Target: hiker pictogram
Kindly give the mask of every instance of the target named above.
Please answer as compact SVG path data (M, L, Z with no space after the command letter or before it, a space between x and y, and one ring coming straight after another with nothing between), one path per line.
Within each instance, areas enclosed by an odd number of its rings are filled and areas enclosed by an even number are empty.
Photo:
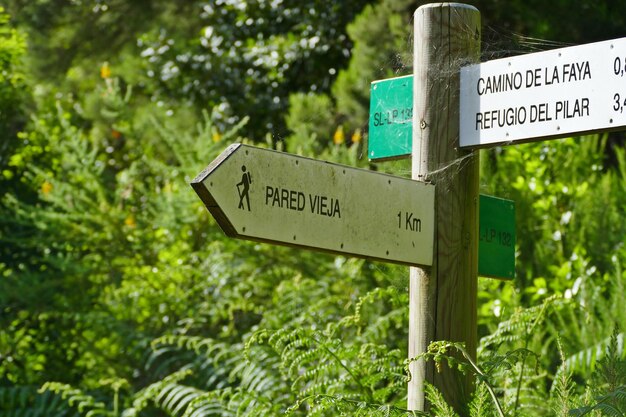
M249 193L250 185L252 183L251 176L250 172L247 172L246 166L243 164L241 168L243 172L241 182L237 183L237 188L239 195L239 199L240 197L238 208L245 210L244 205L244 198L246 203L248 212L250 209Z

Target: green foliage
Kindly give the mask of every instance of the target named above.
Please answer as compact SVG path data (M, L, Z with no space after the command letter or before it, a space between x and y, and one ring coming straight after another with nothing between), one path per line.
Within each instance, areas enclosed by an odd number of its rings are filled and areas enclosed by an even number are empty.
M605 354L599 362L599 366L596 369L593 376L594 385L592 385L591 391L595 394L592 403L572 410L571 415L578 416L582 416L591 414L595 411L599 411L602 415L617 416L624 416L626 413L626 361L623 354L623 336L616 327L609 341L604 350Z
M287 143L287 149L290 153L305 154L319 154L331 144L334 123L329 123L327 118L334 113L334 107L329 97L325 94L297 93L291 95L289 99L290 103L289 113L286 117L286 125L289 130L293 132Z
M106 416L108 414L105 409L105 404L96 400L94 397L68 385L54 382L47 382L41 388L40 392L51 392L60 396L62 400L66 401L68 406L77 410L79 414L88 417L100 415Z
M40 383L49 379L73 382L89 377L91 369L99 377L129 372L135 361L132 355L125 360L114 360L114 366L100 361L116 359L125 350L138 354L146 343L143 335L156 334L167 322L188 316L189 297L195 297L198 280L187 280L185 271L190 271L192 266L181 267L181 255L207 237L192 226L201 213L198 203L188 189L186 170L197 171L219 151L212 140L214 132L208 114L196 134L173 135L168 123L163 125L152 116L150 134L160 134L152 144L143 140L143 151L124 152L124 143L117 148L103 145L98 124L89 133L71 124L72 114L58 106L54 114L35 119L33 130L27 134L32 140L23 155L32 147L47 148L46 159L24 163L24 182L33 185L38 194L35 202L21 200L9 193L3 200L3 215L13 232L2 235L3 241L9 242L23 258L6 258L0 292L6 320L1 335L7 342L2 348L4 357L16 359L0 363L4 378L15 383ZM142 141L134 136L146 122L137 119L125 132L125 143ZM124 97L114 83L106 81L104 91ZM223 133L224 140L231 140L237 129ZM135 288L133 283L147 280L151 285ZM177 143L187 142L184 148L170 146L174 137ZM107 307L92 309L94 302ZM155 318L154 311L161 311L161 315ZM118 103L128 103L128 96ZM97 384L97 379L87 383Z
M488 389L486 384L478 384L475 389L472 400L469 405L469 414L472 416L480 416L491 417L495 416L495 406L493 401L489 394Z
M46 416L61 417L77 415L68 409L67 405L60 396L56 395L49 390L39 394L36 387L26 386L14 386L6 387L2 386L0 389L0 416L7 417Z
M566 359L564 364L569 369L584 374L588 374L595 369L598 360L602 360L612 339L608 338L594 346L590 347L571 356ZM626 357L626 352L624 352L624 334L621 333L615 336L619 343L617 350L615 353L623 359Z
M232 0L216 2L198 0L181 4L157 0L136 1L116 0L94 4L87 2L42 1L30 2L10 0L11 8L28 26L37 46L37 56L47 59L38 63L42 73L48 70L52 57L58 57L52 64L63 75L70 69L78 74L90 73L101 61L108 61L113 74L122 73L129 82L140 85L155 100L200 108L214 108L218 116L215 120L223 130L247 115L255 122L244 127L245 134L259 142L269 133L275 135L278 142L286 135L284 117L289 104L288 95L298 92L328 92L338 70L345 66L350 55L351 43L345 32L345 27L370 0L353 0L332 4L318 0L296 1L291 0L250 2Z
M9 12L15 20L28 30L33 52L31 65L40 78L61 80L72 66L83 64L92 64L98 60L119 53L133 43L136 36L152 24L162 14L171 14L176 17L185 10L189 11L190 7L165 1L153 0L132 1L122 0L110 0L98 2L69 2L61 0L6 0L5 3Z
M344 118L347 125L353 129L363 126L368 119L370 83L374 80L407 74L411 59L407 54L408 36L407 31L410 15L401 13L408 7L411 2L404 0L387 0L367 6L364 10L347 28L349 36L354 42L353 58L347 68L341 71L332 89L333 95L336 99L338 113Z
M624 11L624 5L601 1L597 2L586 0L577 3L577 7L572 7L571 3L565 0L554 1L547 4L538 0L520 2L516 1L509 2L506 8L499 7L496 3L478 0L472 4L480 10L483 17L483 24L495 31L510 33L514 34L518 38L514 45L535 49L540 48L549 41L565 42L569 44L580 44L595 41L615 38L623 36ZM489 38L489 42L498 42L498 39ZM500 32L500 40L504 37Z
M626 387L622 386L615 389L615 390L596 398L596 403L591 406L587 406L575 409L569 415L578 416L583 416L588 415L596 411L600 412L603 415L619 417L625 415L624 407L623 405L626 401ZM622 406L618 406L614 404L622 404Z
M309 0L305 2L284 1L251 3L240 1L227 1L217 5L207 2L195 2L201 12L193 35L186 34L186 39L179 39L180 33L175 26L148 33L141 38L142 56L148 58L145 62L146 71L162 94L182 97L193 102L218 107L223 118L235 120L243 114L249 115L254 122L247 131L250 137L259 139L269 132L281 139L284 134L284 117L288 104L288 95L298 92L328 91L335 74L344 65L349 53L350 42L342 29L368 1L354 0L329 5L320 0Z
M483 184L484 192L512 199L517 202L516 208L518 235L530 237L520 242L518 264L525 267L516 271L516 280L523 289L533 286L533 280L545 280L544 288L562 294L567 290L568 281L577 271L570 271L582 257L588 264L587 268L596 268L602 273L609 271L612 266L611 258L622 242L623 231L616 221L620 214L624 194L617 191L623 189L624 179L618 171L605 172L606 137L591 136L578 139L567 139L550 142L497 148L484 157L483 178L489 178L489 184ZM547 281L545 277L555 275L560 278ZM528 289L527 296L532 298L534 290ZM600 247L587 242L602 242ZM537 241L545 242L545 245L533 245Z
M553 405L552 406L555 416L560 417L567 417L571 409L574 392L574 385L571 378L571 374L568 365L565 361L555 376L554 382L551 389L553 393L551 400ZM564 355L560 342L559 344L559 351L562 361L564 361Z
M4 8L0 6L0 131L2 135L0 139L0 196L10 190L15 190L15 184L19 171L15 170L11 163L11 156L19 144L18 132L26 122L26 103L29 97L29 90L26 75L24 71L23 61L26 50L26 39L22 32L12 27L10 19Z
M0 7L0 38L2 41L0 44L0 82L1 86L0 91L0 98L2 105L2 109L3 123L7 123L10 119L6 116L10 109L9 105L15 105L19 106L18 99L20 91L25 87L25 82L22 65L21 61L26 51L26 40L23 34L11 26L10 17L6 12L4 7Z
M373 404L363 401L355 400L339 396L333 396L318 394L305 399L313 403L310 415L316 416L319 415L346 415L362 417L379 417L377 416L390 417L427 416L427 414L416 411L412 411L389 405L383 405ZM293 409L289 409L286 414L291 416Z
M430 405L432 410L433 414L439 417L458 417L458 415L451 406L447 404L445 400L439 391L431 384L425 383L425 392L431 403Z
M340 70L332 86L332 101L326 93L316 93L291 95L289 111L287 118L287 127L292 133L288 141L288 149L295 152L302 148L307 141L312 144L312 151L319 151L320 146L331 143L331 133L337 129L343 129L354 138L355 132L359 138L366 129L369 107L369 89L372 81L393 76L404 75L408 72L410 58L407 54L407 30L410 14L401 14L411 3L404 0L387 0L368 5L347 27L347 33L354 44L351 61L347 68ZM349 143L355 142L352 138Z

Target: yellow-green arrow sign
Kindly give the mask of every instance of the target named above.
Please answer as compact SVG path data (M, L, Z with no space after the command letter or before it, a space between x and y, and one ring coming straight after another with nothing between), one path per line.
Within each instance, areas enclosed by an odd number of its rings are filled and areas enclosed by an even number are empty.
M409 265L430 266L433 260L434 226L434 186L408 179L302 157L236 143L229 147L192 181L192 186L227 236L319 250L328 252Z

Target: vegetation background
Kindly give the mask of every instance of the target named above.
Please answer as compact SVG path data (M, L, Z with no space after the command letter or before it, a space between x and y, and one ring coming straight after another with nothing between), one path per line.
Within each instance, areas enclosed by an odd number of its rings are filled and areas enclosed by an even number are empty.
M365 157L370 81L411 73L411 14L421 3L407 0L228 0L175 2L162 0L4 0L0 12L0 416L266 416L413 415L406 411L407 268L226 239L187 183L232 141L243 141L309 156L409 176L409 161L369 165ZM623 132L482 150L481 192L515 200L517 213L517 268L514 282L479 279L479 360L476 367L462 361L458 367L477 376L474 400L461 410L452 410L430 387L431 415L613 415L626 415L626 371L623 327L626 322L626 221L626 155ZM483 60L625 36L626 3L609 1L482 1L471 2L483 13ZM463 347L442 343L432 346L432 360L453 360L447 353Z

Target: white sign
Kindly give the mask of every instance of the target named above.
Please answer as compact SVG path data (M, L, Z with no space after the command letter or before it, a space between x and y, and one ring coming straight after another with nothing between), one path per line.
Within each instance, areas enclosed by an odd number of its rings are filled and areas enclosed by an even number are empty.
M626 126L626 38L500 59L461 68L460 115L460 147L478 146L536 139L537 140L575 135L597 131L612 130Z
M229 147L201 173L193 181L191 185L228 236L301 247L402 264L432 266L434 235L434 186L408 179L239 144Z

